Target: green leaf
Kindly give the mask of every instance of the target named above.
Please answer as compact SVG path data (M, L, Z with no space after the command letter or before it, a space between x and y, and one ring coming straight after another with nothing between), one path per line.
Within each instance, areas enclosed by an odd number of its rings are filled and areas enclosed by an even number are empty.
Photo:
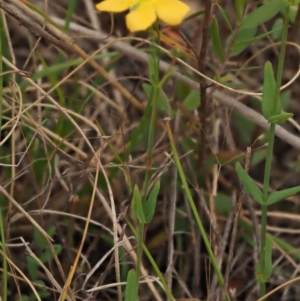
M217 57L222 64L224 61L224 54L222 44L221 42L219 29L218 24L216 18L214 18L211 24L210 29L210 34L212 41L213 49Z
M283 26L283 18L278 18L278 20L277 18L273 24L272 28L272 32L271 37L273 40L280 40L281 38Z
M278 237L274 236L272 236L272 240L277 244L278 244L280 248L282 248L284 252L285 252L295 259L299 261L300 259L300 253L299 249L296 248L290 244Z
M38 264L34 258L29 255L27 255L26 258L26 264L28 272L30 278L34 281L37 279L38 267L39 267Z
M235 0L235 7L236 11L237 19L239 23L241 22L244 10L245 4L246 1L244 0Z
M297 5L300 1L300 0L282 0L283 5L287 7L292 6L293 6Z
M165 95L160 90L158 101L158 108L160 111L164 111L169 116L173 115L172 114L169 103ZM151 99L152 95L153 95L152 90L153 92L153 88L150 84L144 83L142 85L144 91L148 98L149 99Z
M233 30L231 24L229 20L229 18L226 13L224 9L216 2L215 4L219 7L218 8L220 11L224 19L224 20L226 23L232 34Z
M248 28L240 29L237 35L234 31L230 36L227 41L227 47L232 44L232 40L233 36L235 38L230 55L230 56L234 56L239 54L247 48L252 42L257 32L257 27L250 27L252 28Z
M246 172L239 163L237 163L236 168L236 170L241 181L245 187L246 189L255 200L262 205L264 204L263 200L263 196L262 192L258 187L253 180Z
M267 119L269 123L283 123L288 120L288 119L293 117L293 113L282 112L282 113L275 115L271 116Z
M184 106L191 111L195 110L199 105L200 107L200 94L199 90L192 90L186 97L183 102Z
M266 234L266 238L265 253L265 275L268 280L270 279L272 272L272 238L270 234Z
M256 35L257 27L252 27L254 28L250 28L242 29L239 33L235 41L231 53L230 51L230 56L232 56L236 55L240 53L244 50L252 43L263 39L271 35L275 32L277 32L281 30L277 28L259 35L255 36ZM231 40L233 36L230 36L227 43Z
M276 83L272 66L272 65L269 61L265 63L264 70L264 81L263 85L262 106L262 110L263 116L267 119L276 114L277 110L275 97L276 89Z
M267 200L266 205L270 205L278 202L299 192L300 192L300 186L295 186L297 187L294 187L279 191L277 191L270 193Z
M125 290L125 301L136 301L138 300L137 291L138 293L138 288L137 284L138 282L137 275L135 270L131 269L128 273L127 278L127 282Z
M281 9L282 8L282 4L281 0L273 0L269 1L265 4L257 8L250 13L242 20L241 25L241 29L258 26L274 17Z
M138 185L135 185L133 194L132 205L132 212L133 216L134 216L138 219L140 223L145 223L145 218L143 209L142 202L139 190L137 186Z
M145 219L145 223L149 223L152 219L154 215L156 206L157 198L159 192L160 186L160 181L157 181L154 185L145 204L143 204L143 208Z
M34 227L33 231L33 235L35 243L36 243L40 250L42 250L46 247L48 246L47 241L47 240L41 232L35 227ZM57 228L53 225L49 227L46 232L51 238L54 236L56 229Z
M50 261L54 258L54 254L53 256L52 252L48 246L47 247L39 256L39 258L42 263L46 263ZM62 246L59 244L55 244L53 245L56 255L58 255L60 254L62 250Z

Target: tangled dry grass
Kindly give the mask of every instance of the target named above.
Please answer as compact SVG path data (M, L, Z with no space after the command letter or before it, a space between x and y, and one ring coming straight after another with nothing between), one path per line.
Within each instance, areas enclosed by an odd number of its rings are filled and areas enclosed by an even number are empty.
M122 15L115 16L113 24L110 15L96 13L93 0L77 1L33 1L37 12L22 0L0 1L3 24L1 40L8 39L2 54L3 104L1 138L0 201L5 213L4 226L7 251L8 268L8 300L59 300L65 285L69 286L67 300L117 300L121 295L117 288L125 285L127 270L134 266L136 241L127 226L125 217L130 217L130 198L129 183L142 187L146 164L146 139L142 134L132 147L132 136L140 126L147 103L148 71L147 37L144 33L130 38L124 26ZM185 110L180 103L189 91L198 90L197 65L191 57L174 60L169 48L162 48L161 75L167 74L171 67L177 67L164 86L162 93L179 112L170 122L185 172L207 231L211 231L211 243L221 268L225 272L238 201L241 189L232 162L244 159L247 147L251 147L255 161L247 167L258 184L262 182L267 123L260 114L257 97L262 85L262 72L256 68L249 71L244 66L262 66L266 60L276 61L277 47L273 46L262 52L258 51L268 45L266 41L252 44L240 55L224 64L222 75L232 76L234 84L248 92L236 94L224 87L212 85L206 92L210 97L205 153L207 164L204 175L198 173L196 146L199 127L197 114ZM160 178L162 183L155 217L145 232L145 243L178 300L217 300L219 286L210 267L207 254L177 177L164 124L166 116L162 112L157 121L152 163L151 184ZM256 300L258 290L254 275L254 267L257 260L258 219L260 212L249 197L245 197L240 213L228 289L233 300ZM269 285L270 290L297 276L299 267L299 196L294 196L274 206L269 213L269 232L279 240L274 240L274 275ZM299 184L299 153L300 145L299 132L298 79L293 80L286 89L289 109L294 113L294 119L286 125L277 127L271 187L275 190ZM144 256L141 272L140 300L166 300L150 262ZM294 47L290 47L283 79L287 84L298 71L298 54ZM269 300L298 300L299 286L295 283L282 289ZM181 29L187 38L191 38L203 20L199 17L184 24ZM223 0L222 6L232 18L232 2ZM209 47L207 65L215 63L216 59ZM197 1L188 1L194 12L202 7ZM68 17L70 3L76 3L73 14ZM67 282L70 272L74 272L72 283ZM225 39L228 35L225 28L221 32ZM214 77L209 68L207 77Z

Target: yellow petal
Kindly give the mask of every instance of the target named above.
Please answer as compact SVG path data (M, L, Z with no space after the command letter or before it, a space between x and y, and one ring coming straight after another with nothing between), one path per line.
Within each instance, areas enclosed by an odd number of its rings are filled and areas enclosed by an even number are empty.
M131 32L138 31L146 30L149 27L155 22L156 18L155 7L152 2L153 1L149 1L141 2L139 1L140 3L138 7L127 15L126 18L126 23L128 28Z
M130 8L134 2L138 2L137 1L127 0L105 0L96 5L96 9L100 11L111 12L121 12L126 10Z
M172 25L177 25L181 24L190 9L187 5L177 0L156 0L154 4L158 18L167 24Z

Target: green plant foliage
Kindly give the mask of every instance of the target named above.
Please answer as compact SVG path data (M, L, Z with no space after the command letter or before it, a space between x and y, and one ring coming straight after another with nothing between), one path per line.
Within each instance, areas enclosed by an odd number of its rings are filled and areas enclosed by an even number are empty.
M160 181L157 181L154 185L151 191L147 200L143 205L143 209L145 218L145 223L150 223L154 215L156 207L157 197L159 192L160 186Z
M241 22L243 15L245 5L246 1L244 0L235 0L235 4L236 14L238 22Z
M140 223L145 223L145 219L143 207L141 198L139 190L137 185L135 185L133 195L132 204L131 208L132 208L132 215L138 219Z
M199 90L192 90L186 97L183 102L184 106L189 110L192 111L199 107L200 103L200 94Z
M45 248L47 245L47 240L41 232L35 227L34 226L33 232L33 236L34 240L37 245L41 250ZM51 238L55 234L56 228L56 227L52 225L47 229L47 233Z
M257 8L250 13L242 20L240 28L242 29L255 27L260 25L269 20L273 17L280 11L282 7L282 3L281 0L271 0Z
M220 193L219 193L214 197L215 207L218 213L222 214L222 215L226 216L229 214L231 206L231 198L224 194Z
M263 161L266 157L266 149L259 149L254 152L253 153L251 159L251 166L254 166L259 163Z
M283 26L283 20L282 18L278 18L278 20L277 18L273 24L272 30L271 37L273 40L279 40L281 37Z
M160 111L164 111L168 116L172 116L173 115L168 101L165 95L160 90L158 101L158 110ZM153 88L150 84L146 83L143 83L142 86L144 91L147 96L148 99L152 99L151 98L153 92Z
M269 205L274 204L291 196L299 192L300 192L300 186L296 186L296 187L289 188L284 190L272 192L268 197L266 204L267 205Z
M272 237L271 235L267 233L266 236L265 254L265 275L268 280L270 279L272 272Z
M125 301L138 301L138 297L137 295L138 291L138 287L137 285L138 281L137 277L138 277L135 270L131 269L128 273L127 278L127 282L125 292Z
M213 49L217 57L222 64L224 61L224 53L221 41L218 23L216 18L214 18L211 24L210 29L210 34L212 41Z
M267 119L269 123L283 123L287 121L289 119L293 117L293 114L292 113L282 112L282 113L275 115L272 116Z
M26 257L26 264L29 275L29 276L32 280L36 280L37 279L38 271L38 264L34 258L28 255Z
M256 280L260 283L267 283L269 280L272 273L272 239L271 235L267 234L266 233L266 238L265 251L264 256L265 254L265 263L264 272L262 271L262 267L260 267L260 263L257 264L256 269Z
M255 26L253 27L240 29L237 36L235 32L228 38L227 43L227 48L228 48L230 44L231 46L232 38L235 37L232 49L230 53L230 56L234 56L239 54L247 48L254 40L254 38L257 32L257 27Z
M272 65L269 61L265 64L264 71L264 80L263 87L262 106L262 110L263 116L267 119L274 115L279 113L278 110L279 109L281 110L277 104L277 102L275 98L276 88L276 83L272 66Z
M54 257L53 253L52 252L48 246L47 246L40 255L39 258L42 263L46 263L53 259ZM58 255L60 254L62 250L62 246L59 244L53 244L53 247L56 255Z
M246 189L255 200L262 205L264 203L263 201L263 197L262 192L258 187L253 180L246 172L238 162L236 165L236 170L241 181L245 187Z

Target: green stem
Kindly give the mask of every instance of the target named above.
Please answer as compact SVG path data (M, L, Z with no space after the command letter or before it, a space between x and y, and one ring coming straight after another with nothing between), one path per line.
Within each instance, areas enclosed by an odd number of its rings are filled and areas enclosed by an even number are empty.
M147 163L143 190L144 190L142 201L143 205L146 202L151 174L152 158L154 141L155 127L156 120L157 116L158 104L158 100L160 91L159 84L159 68L158 54L155 46L151 44L151 55L149 59L149 63L150 75L152 86L152 91L150 99L148 101L152 101L152 108L149 129L147 149ZM138 240L137 251L136 276L137 274L136 284L137 288L139 279L141 263L143 247L144 232L145 224L141 221L139 222L137 240ZM154 37L153 33L151 28L150 32L150 36ZM135 299L138 300L138 294Z
M288 32L289 12L289 6L285 7L284 18L284 24L279 56L278 61L277 73L276 80L276 89L274 99L275 104L273 108L278 108L278 104L280 100L280 89L281 85L284 62L285 52ZM268 144L264 174L263 193L263 202L266 203L268 199L270 178L271 172L272 158L274 145L275 133L275 123L270 123L270 127L268 135ZM261 210L262 211L261 218L261 224L260 247L260 256L259 261L260 271L259 271L262 275L266 275L266 264L265 260L266 252L265 248L266 246L266 238L267 216L267 205L262 205ZM266 291L266 285L265 281L260 281L260 296L264 295ZM278 112L274 112L275 114Z
M259 260L260 266L260 272L263 274L265 274L265 254L266 236L267 216L267 207L266 205L262 205L261 210L262 214L261 215L261 230L260 245L261 243L260 250L260 262ZM264 282L260 282L260 296L261 296L265 295L266 289L266 283Z
M147 149L147 162L145 179L144 184L144 189L143 200L144 202L147 196L150 178L151 175L150 172L152 164L152 158L154 139L155 125L157 116L158 102L159 93L160 91L158 87L157 87L158 83L154 83L157 84L157 85L153 85L152 106L152 110L150 123L149 128L148 142Z
M271 123L268 135L268 144L266 157L266 161L264 174L263 193L263 201L266 202L267 202L268 195L269 189L270 175L271 171L272 157L274 144L275 132L275 125L277 124Z
M142 243L142 247L144 252L156 273L160 281L161 282L168 297L169 301L174 301L174 297L172 295L171 291L170 291L166 282L156 263L151 254L147 248L144 243ZM139 239L139 235L133 226L128 219L126 221L135 237L138 239Z
M137 254L136 271L136 288L138 288L139 284L140 271L142 254L143 245L144 227L144 223L140 223L138 227L138 233L135 232L136 234L138 246L137 244ZM136 300L138 300L138 294L136 297Z
M209 240L206 233L201 221L199 214L193 199L184 173L181 164L176 148L170 127L168 123L166 123L166 127L174 158L183 186L195 219L203 240L206 248L213 267L218 279L220 286L223 287L224 285L224 281L222 275L218 266L217 261L212 250ZM227 292L226 296L226 300L228 301L231 299L230 298Z

